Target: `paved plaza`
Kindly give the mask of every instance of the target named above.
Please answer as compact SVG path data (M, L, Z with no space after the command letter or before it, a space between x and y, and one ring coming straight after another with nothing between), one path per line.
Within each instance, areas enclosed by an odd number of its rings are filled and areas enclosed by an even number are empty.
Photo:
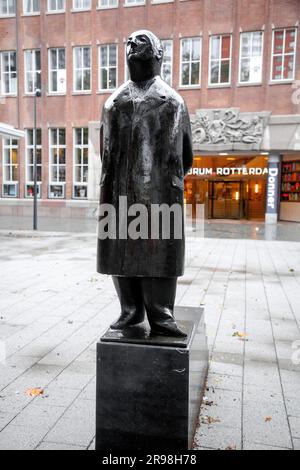
M259 226L236 238L220 238L216 232L213 238L188 238L185 276L179 279L177 304L184 306L204 306L210 352L210 366L207 386L195 441L195 449L300 449L300 242L288 241L283 229L278 241L275 235L264 241L254 234L260 231ZM0 449L93 449L95 429L95 342L119 313L119 306L110 278L96 274L96 234L12 232L1 230L0 235L0 375ZM41 388L43 393L37 396L29 396L28 390ZM295 237L291 224L288 230Z

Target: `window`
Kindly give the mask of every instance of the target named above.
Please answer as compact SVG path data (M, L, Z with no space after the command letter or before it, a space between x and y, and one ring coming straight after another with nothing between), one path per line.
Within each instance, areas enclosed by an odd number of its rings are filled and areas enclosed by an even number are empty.
M76 10L87 10L91 9L91 0L73 0L73 9Z
M145 4L145 0L125 0L125 5L128 6L144 5Z
M65 0L48 0L48 12L64 12L65 10Z
M50 136L49 135L50 164L50 179L49 198L64 198L65 187L66 177L66 129L53 128L49 130Z
M74 131L74 186L73 198L87 198L88 171L88 128L75 128Z
M173 41L171 40L162 40L163 52L162 74L162 77L171 87L172 83L172 66L173 58L172 60L173 54Z
M49 50L49 93L66 93L66 75L65 52L65 48L53 48Z
M98 8L114 8L118 7L118 0L99 0L98 4Z
M239 80L240 83L261 83L262 79L262 62L263 40L263 32L260 31L256 32L251 32L241 33L240 40L240 57Z
M17 197L18 193L18 141L14 139L4 139L3 142L3 197Z
M296 44L296 31L298 31L295 28L291 29L282 29L273 31L272 61L271 81L276 81L293 80L295 73L295 66Z
M209 78L209 84L213 85L230 84L231 58L231 35L215 35L210 37L210 55Z
M0 0L0 16L10 16L15 15L16 11L16 4L15 0Z
M24 14L29 14L40 13L40 0L23 0L23 8Z
M29 94L34 93L36 89L41 89L41 55L39 50L26 50L25 53L25 93Z
M17 57L15 51L1 52L1 61L0 65L1 69L1 95L17 95Z
M91 91L91 51L90 47L75 47L74 50L74 91Z
M113 44L108 45L101 45L99 48L99 55L100 53L99 61L100 65L99 76L99 90L112 90L116 88L117 84L117 45Z
M35 154L34 156L35 148L35 134L34 129L27 129L26 132L26 193L26 197L34 197L34 168ZM36 146L37 168L37 172L38 192L39 198L41 192L42 170L42 148L41 129L36 129Z
M127 43L125 43L124 54L125 59L124 70L125 81L131 80L130 79L130 75L128 66L127 61Z
M201 44L201 38L194 37L196 38L186 38L181 40L181 67L180 86L200 86L200 66Z

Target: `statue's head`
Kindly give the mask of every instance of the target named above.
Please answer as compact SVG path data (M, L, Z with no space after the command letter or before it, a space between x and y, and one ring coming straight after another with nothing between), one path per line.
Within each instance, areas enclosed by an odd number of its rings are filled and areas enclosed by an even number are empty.
M127 62L131 78L134 81L141 81L146 80L160 74L163 56L163 51L161 42L152 32L145 30L140 30L131 34L128 39L126 52L127 56Z

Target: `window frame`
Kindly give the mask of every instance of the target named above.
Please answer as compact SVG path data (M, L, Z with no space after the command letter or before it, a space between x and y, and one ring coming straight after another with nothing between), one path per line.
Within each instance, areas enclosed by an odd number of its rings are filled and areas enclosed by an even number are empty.
M80 1L82 2L85 0L72 0L72 12L80 12L91 11L92 7L92 0L89 0L89 7L83 7L79 8L74 5L76 1Z
M98 65L99 63L98 70L98 92L112 92L117 89L118 85L118 54L119 50L118 45L117 43L109 43L105 44L99 44L98 49ZM106 68L109 72L109 69L116 69L116 86L113 88L105 88L101 87L101 70ZM109 64L109 60L110 56L109 49L110 46L115 46L116 48L116 65L114 66L110 66ZM103 47L107 47L108 53L107 57L108 59L108 66L104 67L101 66L101 48Z
M32 96L35 94L37 79L36 81L37 75L40 75L40 82L41 80L42 64L41 62L42 58L41 49L25 49L24 52L24 94L27 95ZM29 72L27 71L26 62L26 53L28 52L34 52L35 62L35 68ZM27 77L28 73L35 74L35 90L31 92L27 90ZM39 52L40 54L40 63L41 67L39 71L36 68L36 53Z
M0 94L3 96L11 96L16 97L18 94L18 66L17 55L17 51L11 50L7 51L1 51L0 56ZM9 87L11 90L11 83L12 79L11 75L15 72L8 71L10 72L6 72L4 71L3 60L3 55L5 54L9 54L9 65L11 62L10 54L15 54L16 68L16 90L15 92L9 91L11 92L6 92L4 91L4 87L5 83L4 78L5 75L8 75L9 79Z
M192 36L190 37L181 37L180 40L180 51L179 72L179 89L197 89L201 88L202 84L202 79L201 81L202 73L202 56L203 40L203 36ZM200 46L199 54L200 60L199 58L199 82L198 84L190 85L192 84L184 85L182 83L182 63L183 65L182 56L182 47L183 41L188 39L190 40L195 39L199 39L200 41L199 47ZM189 62L190 65L193 62Z
M131 0L124 0L123 6L126 7L134 7L145 6L146 4L146 0L134 0L130 3L126 3Z
M119 0L116 0L116 5L109 5L105 6L101 5L101 0L98 0L97 5L97 9L101 9L101 10L118 8L119 6ZM108 0L109 3L112 0Z
M39 10L37 11L33 11L33 1L35 0L30 0L31 4L31 9L30 11L26 11L25 5L26 7L27 0L23 0L23 15L26 16L36 16L40 15L41 11L41 7L40 0L39 1Z
M88 177L86 182L81 182L76 180L76 167L80 167L83 172L85 167L87 167L87 171L89 171L89 152L88 155L88 162L86 166L83 162L83 152L85 148L89 151L89 127L74 127L73 130L73 175L72 198L78 200L88 200ZM88 144L81 143L80 145L76 144L76 131L80 130L81 134L82 142L84 141L84 130L86 129L88 133ZM86 187L86 197L81 197L75 196L75 187ZM81 164L76 164L76 149L81 149Z
M265 35L265 31L261 30L254 30L252 31L244 31L240 32L239 51L239 64L238 81L238 85L241 86L261 85L263 81L263 65L264 47ZM260 81L255 82L251 81L241 81L241 75L242 53L242 35L248 34L252 35L256 33L261 33L262 40L261 47L261 77ZM251 47L252 49L253 39L251 39ZM250 58L252 57L251 55Z
M13 167L16 167L18 173L20 166L20 158L19 154L20 148L18 140L11 138L3 139L2 144L2 197L7 198L19 198L18 192L19 184L19 173L17 181L12 179L13 171ZM15 196L5 195L4 192L4 186L15 186ZM12 153L15 148L17 151L17 162L18 163L14 164L12 158ZM5 152L7 149L9 152L9 163L5 165ZM10 179L6 181L5 172L6 167L9 167L9 173ZM9 141L9 144L5 143ZM16 144L12 143L16 141Z
M65 192L67 173L67 129L63 127L59 128L53 127L49 127L49 137L48 141L49 151L49 176L48 199L65 199ZM57 173L59 176L59 167L61 166L65 168L65 181L52 181L52 167L56 167L58 171ZM65 149L65 164L60 164L58 159L58 163L52 163L53 154L52 149L56 149L58 155L60 149ZM55 197L51 196L51 186L58 186L62 187L62 196ZM65 133L65 144L59 144L59 131L64 129ZM56 130L57 138L57 144L52 144L52 134L51 136L53 130Z
M170 42L171 44L171 59L170 63L171 71L171 78L170 83L166 82L169 86L172 86L173 80L173 71L174 53L174 43L173 39L166 38L161 40L162 46L164 42ZM164 57L162 63L162 67L161 69L162 71L161 75L163 75ZM163 76L161 77L164 79Z
M65 13L66 11L66 0L62 0L64 5L63 8L64 9L50 9L51 0L47 0L47 14L56 14ZM54 0L56 2L56 6L59 0Z
M233 40L232 33L224 33L220 34L211 34L209 38L209 50L208 73L208 88L215 88L229 87L231 86L232 72L232 46ZM211 80L212 76L211 75L211 63L218 61L219 65L218 78L221 79L221 68L222 62L229 61L229 76L227 82L222 82L218 81L217 83L212 83ZM230 36L230 54L228 58L222 59L221 55L222 53L222 46L223 38ZM212 42L213 38L221 38L220 43L219 51L219 55L218 59L211 59L212 46Z
M51 95L66 95L67 91L67 79L66 58L66 48L64 47L52 47L48 49L48 94ZM60 70L64 70L65 72L65 87L64 91L53 91L52 88L52 74L53 72L57 72ZM58 55L60 50L64 50L65 54L65 68L63 69L58 68L56 69L52 69L51 58L51 53L54 49L56 52L56 60L58 64L58 62L57 53ZM58 86L58 81L57 83ZM58 80L58 76L57 79Z
M272 41L271 56L270 79L270 84L287 83L292 83L295 79L296 69L297 47L298 28L295 26L290 27L273 28L272 33ZM293 77L289 78L273 79L273 62L275 56L281 56L283 60L282 65L281 77L283 77L284 69L283 64L284 66L284 59L286 55L294 56L293 67ZM290 30L295 30L295 47L293 53L285 53L285 46L286 32ZM284 31L283 43L284 51L279 54L274 54L274 47L275 33L278 31Z
M73 93L76 94L91 94L92 90L92 48L90 45L86 45L80 46L73 46ZM76 63L76 52L77 48L82 50L81 58L83 64L83 49L86 49L84 48L88 48L90 53L90 67L88 68L77 68L75 67ZM90 88L86 90L84 89L77 90L76 87L76 71L77 71L80 70L82 74L81 80L81 84L83 84L83 71L85 70L89 70L90 72Z
M14 1L14 12L12 13L5 13L1 12L1 9L0 12L0 18L12 18L16 16L16 0L12 0ZM9 6L8 4L9 0L6 0L7 10L9 10Z
M26 128L25 133L25 197L30 199L34 196L28 196L27 191L28 187L34 186L34 181L29 180L29 167L34 167L34 160L35 138L35 128ZM41 164L37 163L37 167L40 167L41 171L41 180L37 180L38 190L38 196L40 199L41 195L42 176L43 168L43 158L42 135L42 129L37 127L37 131L40 131L41 135L41 144L37 144L36 148L41 151ZM29 165L29 150L33 150L33 163ZM28 145L28 135L29 131L32 131L32 144Z

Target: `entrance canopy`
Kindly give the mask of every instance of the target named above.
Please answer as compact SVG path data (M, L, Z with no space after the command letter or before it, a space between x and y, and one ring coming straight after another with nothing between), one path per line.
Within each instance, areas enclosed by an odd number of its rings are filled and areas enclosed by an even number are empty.
M20 138L25 136L25 132L24 132L6 124L0 122L0 137L7 138L9 138L20 139Z

